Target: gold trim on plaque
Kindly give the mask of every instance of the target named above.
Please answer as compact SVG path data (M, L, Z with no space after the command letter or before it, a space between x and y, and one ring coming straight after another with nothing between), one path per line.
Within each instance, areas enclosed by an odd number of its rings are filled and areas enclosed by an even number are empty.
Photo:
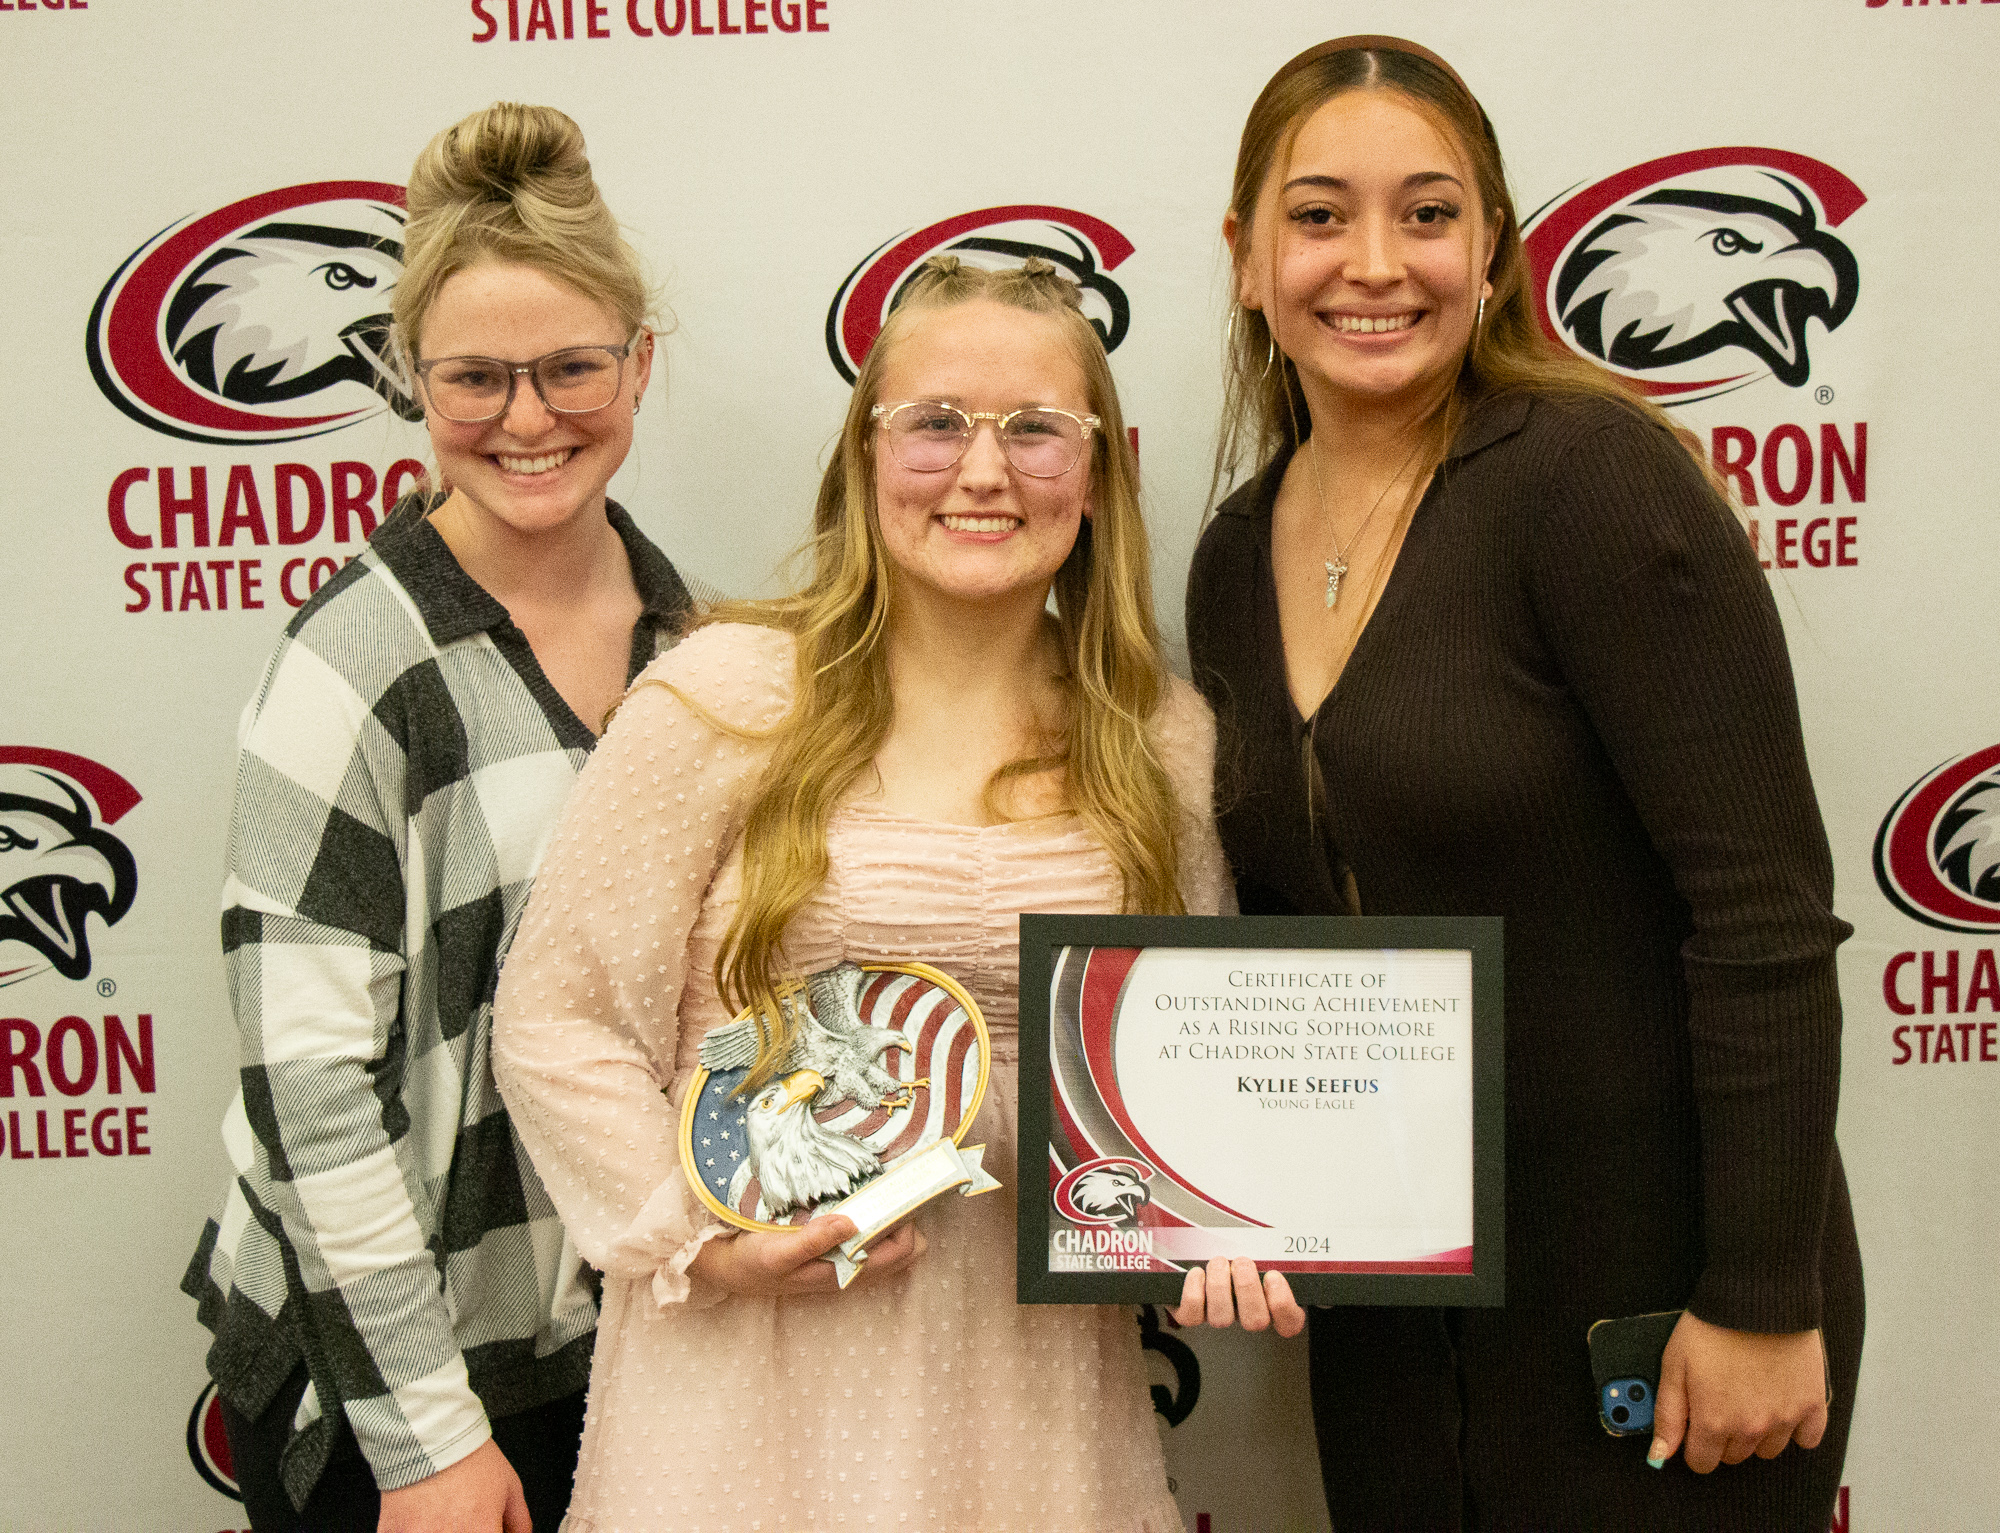
M980 1008L967 990L950 976L928 964L912 963L863 963L855 965L865 973L902 973L928 982L947 992L971 1020L978 1040L979 1070L976 1088L955 1132L950 1137L954 1144L962 1144L984 1100L991 1070L990 1037ZM735 1228L772 1233L792 1233L800 1226L756 1221L731 1210L709 1190L695 1163L693 1151L694 1118L711 1072L707 1066L697 1066L682 1105L678 1130L680 1158L685 1180L705 1207L719 1219ZM731 1021L741 1020L750 1014L747 1007ZM926 1146L920 1145L904 1154L918 1155Z

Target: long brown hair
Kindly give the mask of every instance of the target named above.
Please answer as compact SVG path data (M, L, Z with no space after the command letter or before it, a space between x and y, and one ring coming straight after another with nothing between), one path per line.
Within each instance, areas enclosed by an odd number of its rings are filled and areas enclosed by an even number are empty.
M1042 753L1006 764L988 784L989 809L1008 779L1060 767L1066 803L1106 849L1120 873L1126 911L1178 914L1183 908L1177 878L1180 806L1147 727L1165 696L1167 680L1152 609L1148 540L1139 505L1137 465L1100 338L1081 312L1077 286L1044 260L994 272L940 256L919 269L861 366L843 427L822 480L815 508L810 577L798 593L772 602L724 604L706 618L781 627L796 638L796 695L745 818L743 893L715 962L715 980L727 1005L752 1009L763 1040L747 1089L771 1077L788 1045L793 1022L779 998L793 972L780 947L785 929L828 876L827 827L836 806L871 764L890 730L893 708L884 642L896 575L882 540L875 497L876 427L871 415L888 357L919 316L981 298L1057 322L1085 378L1090 410L1102 423L1090 446L1091 512L1054 581L1055 623L1067 672L1057 679L1065 695L1064 726Z
M1421 485L1441 460L1469 410L1491 396L1518 390L1578 394L1611 400L1689 440L1659 408L1635 395L1612 373L1551 340L1538 322L1532 298L1531 275L1497 137L1486 113L1451 66L1429 50L1403 39L1365 34L1321 43L1292 58L1273 75L1251 108L1241 136L1229 206L1236 223L1235 262L1248 260L1260 195L1272 173L1286 164L1306 119L1332 99L1354 90L1389 90L1401 94L1456 145L1471 170L1475 192L1494 227L1494 252L1485 274L1493 289L1452 385L1428 421L1415 482ZM1296 367L1276 346L1265 314L1234 305L1225 362L1225 399L1211 496L1252 467L1303 441L1311 421Z

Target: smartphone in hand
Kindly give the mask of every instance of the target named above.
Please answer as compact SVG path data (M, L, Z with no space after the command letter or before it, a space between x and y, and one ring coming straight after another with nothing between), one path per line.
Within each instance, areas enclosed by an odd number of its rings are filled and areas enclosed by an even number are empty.
M1600 1422L1606 1432L1618 1437L1651 1433L1664 1349L1683 1313L1682 1309L1598 1321L1590 1327L1587 1338Z

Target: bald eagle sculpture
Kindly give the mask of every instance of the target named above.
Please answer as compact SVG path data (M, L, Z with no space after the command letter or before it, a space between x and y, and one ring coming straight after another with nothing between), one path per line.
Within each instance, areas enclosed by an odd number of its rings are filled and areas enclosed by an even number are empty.
M811 1005L802 1007L794 996L786 1002L797 1024L790 1047L779 1069L783 1073L810 1071L822 1082L815 1105L825 1107L846 1099L869 1106L907 1106L913 1088L928 1081L902 1082L879 1063L881 1053L898 1046L914 1055L915 1045L904 1031L868 1026L859 1015L858 997L867 974L857 965L845 962L807 977L806 988ZM759 1035L752 1019L744 1017L706 1033L700 1046L700 1062L711 1070L746 1069L756 1062Z
M813 1117L810 1103L826 1084L814 1070L801 1070L767 1084L750 1102L745 1119L750 1154L737 1169L730 1188L730 1205L739 1208L752 1176L760 1180L762 1215L775 1220L795 1209L847 1194L882 1169L877 1154L851 1136L826 1128Z

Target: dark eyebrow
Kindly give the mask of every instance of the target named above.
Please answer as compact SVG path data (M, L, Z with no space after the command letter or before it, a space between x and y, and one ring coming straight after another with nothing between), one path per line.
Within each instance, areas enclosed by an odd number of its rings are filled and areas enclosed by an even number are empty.
M1348 189L1349 182L1341 178L1321 175L1308 175L1294 178L1286 183L1283 190L1287 192L1300 187L1319 188L1340 191ZM1418 172L1404 178L1402 188L1410 190L1439 183L1448 183L1463 190L1463 183L1455 176L1442 171Z

